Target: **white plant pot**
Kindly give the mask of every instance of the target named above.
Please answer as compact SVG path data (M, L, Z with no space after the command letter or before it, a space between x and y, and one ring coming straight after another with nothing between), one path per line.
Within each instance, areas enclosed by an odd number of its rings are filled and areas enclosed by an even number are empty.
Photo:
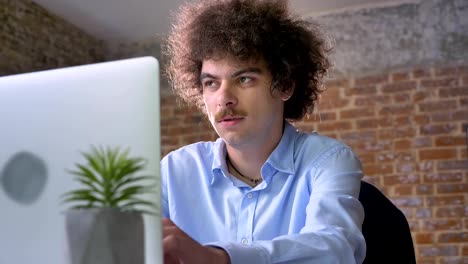
M66 227L69 250L72 264L144 264L144 225L141 213L128 211L124 212L117 209L79 209L66 211Z

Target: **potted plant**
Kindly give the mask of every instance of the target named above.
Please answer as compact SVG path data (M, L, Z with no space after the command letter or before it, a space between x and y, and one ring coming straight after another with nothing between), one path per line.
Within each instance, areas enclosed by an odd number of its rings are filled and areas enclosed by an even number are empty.
M92 147L90 152L81 152L87 162L83 164L76 163L74 169L68 171L81 186L64 194L63 202L71 204L71 208L66 211L66 229L72 264L144 264L144 227L142 213L151 213L155 207L153 203L142 198L143 194L151 192L155 177L146 175L138 175L146 166L146 160L140 157L130 157L128 149L122 151L118 148Z

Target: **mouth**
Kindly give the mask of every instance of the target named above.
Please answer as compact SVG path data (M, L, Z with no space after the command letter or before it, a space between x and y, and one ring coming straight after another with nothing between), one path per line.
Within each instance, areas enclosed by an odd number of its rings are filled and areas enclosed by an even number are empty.
M243 119L244 119L244 117L238 116L226 116L224 117L223 117L216 122L220 123L225 122L230 122L239 121Z

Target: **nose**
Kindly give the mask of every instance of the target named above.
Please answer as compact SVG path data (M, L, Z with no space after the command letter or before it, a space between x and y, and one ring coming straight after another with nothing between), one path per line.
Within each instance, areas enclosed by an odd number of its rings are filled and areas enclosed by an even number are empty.
M227 81L226 81L221 84L220 90L219 88L218 93L219 91L217 102L218 106L222 108L227 107L232 107L238 104L238 99L235 92L235 87L232 85Z

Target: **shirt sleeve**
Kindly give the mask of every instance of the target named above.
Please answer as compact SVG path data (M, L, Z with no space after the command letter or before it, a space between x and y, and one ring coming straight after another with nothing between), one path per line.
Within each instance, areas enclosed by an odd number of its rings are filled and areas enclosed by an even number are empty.
M168 169L168 158L167 156L162 159L160 164L161 168L160 167L161 177L161 182L160 180L161 186L161 213L162 217L166 218L170 217L168 205L168 187L167 189L168 175L167 171Z
M358 199L361 179L363 175L360 162L350 148L341 146L326 152L314 161L309 174L311 191L306 211L306 219L305 224L300 233L280 236L268 241L255 241L250 245L245 245L233 242L220 242L212 243L208 245L223 248L231 258L231 264L238 264L253 263L257 264L282 263L362 263L365 257L366 245L361 230L364 214L363 208Z

